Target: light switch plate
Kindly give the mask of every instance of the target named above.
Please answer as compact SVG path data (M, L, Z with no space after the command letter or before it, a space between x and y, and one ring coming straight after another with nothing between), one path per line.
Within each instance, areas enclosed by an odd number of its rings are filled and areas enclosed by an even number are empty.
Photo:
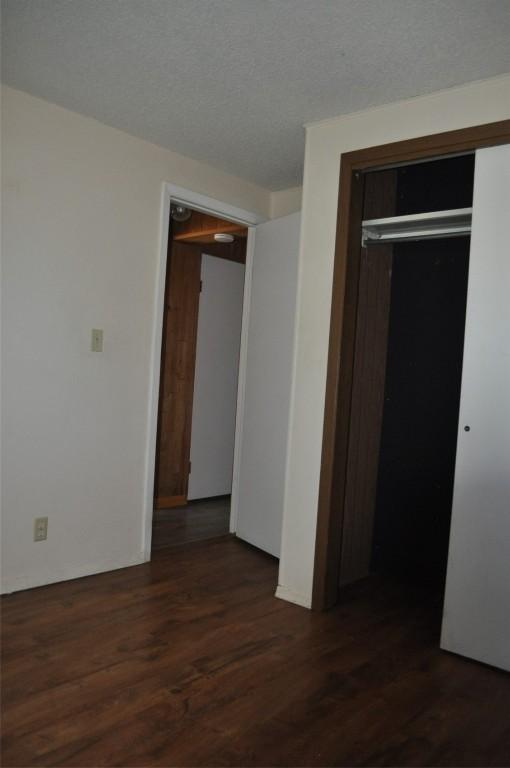
M91 352L103 352L103 329L92 329L91 336Z
M44 517L38 517L34 519L34 541L43 541L47 539L48 521L48 516Z

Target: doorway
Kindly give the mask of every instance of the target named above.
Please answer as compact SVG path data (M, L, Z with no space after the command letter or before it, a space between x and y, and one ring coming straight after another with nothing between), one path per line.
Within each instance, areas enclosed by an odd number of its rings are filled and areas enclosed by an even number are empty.
M350 428L351 409L356 398L353 385L355 344L360 293L360 271L362 248L360 230L364 214L365 183L368 172L391 170L425 160L452 159L456 156L507 143L510 139L508 122L504 121L347 153L341 156L340 185L338 215L338 233L336 245L326 390L322 458L315 557L313 599L312 604L315 609L324 610L338 600L347 496L346 489L352 432ZM379 447L378 443L372 455L377 472L378 467ZM370 562L372 552L370 546L364 554ZM450 224L463 225L456 217ZM383 248L384 235L377 247ZM392 215L384 211L379 216ZM366 519L363 514L356 521ZM366 529L373 531L369 524Z
M152 530L152 548L156 549L222 535L229 532L238 391L239 368L248 228L241 223L218 217L179 203L170 205L167 263L164 298L154 484L154 510Z
M280 218L268 220L256 214L172 185L164 184L162 199L160 249L153 334L151 398L147 456L144 528L144 556L151 560L154 507L154 499L158 490L155 483L157 429L160 399L161 357L163 342L163 323L169 239L170 207L175 203L239 227L247 228L242 317L240 336L233 464L231 487L229 532L273 556L279 556L285 476L285 452L289 416L299 247L300 213L296 212ZM181 530L202 501L197 498L189 500L189 473L187 504L180 504L183 515ZM178 506L166 506L167 514L176 523ZM184 496L182 484L177 490L173 495ZM201 522L208 528L206 516L201 516ZM193 471L193 451L189 448ZM212 498L221 504L221 496ZM208 249L199 245L204 253Z
M341 536L340 587L379 572L441 591L444 587L453 492L461 380L469 256L468 220L471 212L474 171L474 154L364 173L363 222L363 245L360 255L358 304L354 342L353 395L350 416L343 531Z

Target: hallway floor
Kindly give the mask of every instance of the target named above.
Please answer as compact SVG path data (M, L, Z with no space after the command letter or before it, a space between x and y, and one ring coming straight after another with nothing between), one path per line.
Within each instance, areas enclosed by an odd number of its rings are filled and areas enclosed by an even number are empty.
M8 766L338 766L371 765L502 766L510 764L510 675L438 650L439 604L400 586L374 579L346 591L338 607L319 615L275 598L277 561L231 536L157 551L151 563L3 597L3 765Z
M153 551L162 548L179 545L195 541L205 540L228 534L229 530L230 510L230 496L221 496L190 502L184 506L167 509L155 510L153 515L152 546Z

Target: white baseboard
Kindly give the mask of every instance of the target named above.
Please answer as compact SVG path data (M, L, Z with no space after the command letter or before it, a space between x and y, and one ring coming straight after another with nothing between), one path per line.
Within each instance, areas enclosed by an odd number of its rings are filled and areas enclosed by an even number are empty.
M276 591L275 596L280 599L296 604L307 609L311 609L311 597L306 596L296 592L282 585L278 585Z
M19 591L48 585L51 584L75 579L142 564L148 560L142 553L121 562L113 562L88 564L74 568L58 569L50 574L44 574L40 576L21 576L11 580L5 578L1 588L1 594L8 594Z

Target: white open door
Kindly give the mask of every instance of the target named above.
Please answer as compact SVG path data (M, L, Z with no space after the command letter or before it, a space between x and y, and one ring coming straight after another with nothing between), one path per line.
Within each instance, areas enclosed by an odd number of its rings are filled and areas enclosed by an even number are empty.
M238 487L236 495L237 519L236 532L239 537L273 555L279 556L281 532L291 385L299 243L300 213L295 214L257 225L253 261L247 345L247 355Z
M510 243L508 231L510 215L510 145L479 150L476 154L467 310L456 468L441 647L510 671Z

